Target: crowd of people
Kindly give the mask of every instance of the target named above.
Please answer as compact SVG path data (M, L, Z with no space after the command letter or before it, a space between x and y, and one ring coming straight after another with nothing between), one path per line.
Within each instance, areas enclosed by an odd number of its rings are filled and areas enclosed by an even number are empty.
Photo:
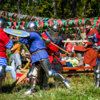
M63 67L61 63L62 60L66 61L66 65L69 67L75 67L92 66L94 67L96 71L95 71L96 75L99 73L96 73L98 70L98 52L100 49L99 45L100 45L99 41L100 37L99 32L91 27L91 23L88 19L85 23L86 30L85 39L90 41L86 42L82 43L81 44L76 42L72 43L71 44L69 36L66 41L69 41L69 42L64 43L62 42L62 38L63 37L59 36L59 25L55 24L54 24L51 26L49 31L45 32L41 35L39 31L37 30L37 26L35 22L32 22L28 23L27 28L22 28L21 30L27 31L30 35L29 36L24 38L20 38L19 40L14 39L10 39L8 34L6 34L3 30L4 27L5 29L6 23L4 19L0 18L0 91L2 86L2 81L5 77L6 75L6 71L11 71L12 76L15 81L16 79L16 73L20 73L20 69L22 69L25 65L27 63L31 63L31 66L28 74L27 75L27 76L30 80L30 89L27 91L23 93L25 94L29 94L33 93L36 85L35 81L38 79L37 84L41 86L43 89L47 89L48 85L48 79L49 77L53 77L54 79L62 82L65 86L65 87L69 89L70 87L68 80L63 77L63 76L59 73L63 71ZM20 43L27 45L28 49L30 51L31 59L30 57L28 58L27 59L25 51L23 48L21 53L20 51L21 51L20 47ZM57 44L55 45L62 47L63 44L63 49L65 49L68 53L65 58L65 59L59 57L60 54L64 53L51 43ZM10 59L11 61L11 66L8 66L7 63L6 49L10 49L12 54L11 55ZM94 41L96 42L98 46L95 45ZM96 80L99 82L97 77L96 76ZM80 60L78 60L74 57L76 57Z

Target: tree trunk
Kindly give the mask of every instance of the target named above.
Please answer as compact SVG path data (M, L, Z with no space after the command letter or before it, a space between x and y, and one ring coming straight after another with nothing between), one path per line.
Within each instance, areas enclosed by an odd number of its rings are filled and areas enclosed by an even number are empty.
M20 0L17 0L17 2L18 14L20 14L20 10L19 5Z
M64 0L62 0L61 5L61 10L62 12L61 17L63 20L64 16Z
M99 17L100 15L100 0L98 0L98 7Z
M26 10L26 14L28 12L29 4L29 0L28 1Z
M54 18L58 17L57 16L56 9L56 4L55 0L53 0L53 4L54 12Z
M76 0L70 0L69 3L70 5L71 15L72 19L74 17L76 17Z

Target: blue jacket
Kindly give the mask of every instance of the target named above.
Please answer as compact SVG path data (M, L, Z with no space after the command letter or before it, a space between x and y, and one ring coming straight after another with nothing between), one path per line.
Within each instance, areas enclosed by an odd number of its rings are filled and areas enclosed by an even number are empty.
M29 32L30 36L25 38L21 38L20 41L20 42L25 44L29 44L29 48L31 53L35 52L42 49L46 49L45 45L39 34L35 32ZM32 55L31 59L31 63L34 63L42 59L47 58L48 58L48 52L47 54L46 50L41 50L43 51L40 51Z

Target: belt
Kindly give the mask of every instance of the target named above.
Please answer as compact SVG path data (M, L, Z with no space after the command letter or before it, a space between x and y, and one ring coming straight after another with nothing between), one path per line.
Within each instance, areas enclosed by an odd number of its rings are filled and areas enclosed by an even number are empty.
M56 54L54 53L47 53L52 56Z
M46 49L43 49L36 51L30 54L32 54L32 55L40 51L44 50Z
M1 52L6 52L4 51L0 51Z

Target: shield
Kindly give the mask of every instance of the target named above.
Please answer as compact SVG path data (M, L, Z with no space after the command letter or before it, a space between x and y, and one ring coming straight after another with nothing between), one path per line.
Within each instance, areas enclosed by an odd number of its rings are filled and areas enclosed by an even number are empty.
M6 29L5 27L4 32L6 32L8 34L20 37L28 37L29 35L29 33L25 31L13 29Z

